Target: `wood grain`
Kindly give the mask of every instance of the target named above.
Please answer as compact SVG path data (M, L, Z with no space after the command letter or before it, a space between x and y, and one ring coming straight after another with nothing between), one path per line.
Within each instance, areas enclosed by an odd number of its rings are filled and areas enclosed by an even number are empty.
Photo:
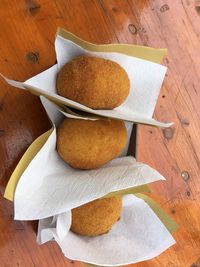
M51 66L55 61L54 40L56 28L60 26L89 41L99 44L106 43L128 43L141 44L156 47L168 47L168 54L163 63L169 68L155 111L155 118L164 121L174 121L175 125L171 129L163 131L159 129L145 126L139 126L139 145L138 154L139 160L147 163L161 172L168 180L164 183L156 183L152 185L153 197L181 226L179 231L174 235L178 243L155 259L133 265L140 267L155 267L159 266L168 267L178 267L199 266L200 248L200 182L199 169L200 143L199 139L200 119L199 91L200 77L199 73L200 65L199 46L200 26L200 15L197 3L191 0L139 0L54 0L50 1L40 0L14 0L10 1L2 0L0 4L0 72L15 79L24 80ZM0 186L1 193L9 177L21 156L32 141L50 127L47 117L37 97L32 96L26 92L11 88L1 80L0 85ZM56 244L50 243L40 247L36 244L33 223L13 222L13 205L1 197L0 206L0 250L1 266L21 266L34 267L83 265L79 263L72 263L63 256Z

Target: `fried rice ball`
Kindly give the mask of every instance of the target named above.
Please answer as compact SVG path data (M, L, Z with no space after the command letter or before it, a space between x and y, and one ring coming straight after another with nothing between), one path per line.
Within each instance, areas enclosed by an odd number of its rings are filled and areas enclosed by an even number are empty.
M130 86L130 82L127 74L125 70L117 63L110 60L105 59L96 57L86 56L80 56L75 58L63 66L63 67L58 74L57 79L57 90L60 95L64 97L82 104L93 109L113 109L122 104L126 99L129 94Z
M107 233L112 227L115 222L120 219L120 216L122 208L122 199L121 195L116 197L101 199L99 199L86 204L72 210L72 220L71 231L78 234L86 236L95 236Z
M58 128L57 133L57 150L62 159L71 166L75 168L84 169L92 169L97 168L118 156L125 146L127 141L127 132L123 121L113 120L104 120L100 119L95 121L78 119L65 119Z

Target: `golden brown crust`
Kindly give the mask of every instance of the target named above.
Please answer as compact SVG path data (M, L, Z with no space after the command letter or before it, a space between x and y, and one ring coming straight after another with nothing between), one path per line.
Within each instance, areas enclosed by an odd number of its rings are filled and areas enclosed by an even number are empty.
M113 120L98 120L94 121L77 119L65 119L59 127L57 131L57 150L59 154L64 161L70 165L75 168L84 169L93 169L99 167L104 164L118 156L122 150L125 146L127 141L127 132L123 121Z
M128 96L130 88L130 82L127 74L121 66L115 62L101 58L94 57L88 56L80 56L65 64L58 74L57 79L57 90L60 95L69 99L77 102L94 109L112 109L122 104Z
M72 210L72 221L71 230L76 233L81 235L88 236L95 236L107 233L113 225L120 217L122 206L122 200L121 196L117 196L117 197L101 199L96 200L81 206Z

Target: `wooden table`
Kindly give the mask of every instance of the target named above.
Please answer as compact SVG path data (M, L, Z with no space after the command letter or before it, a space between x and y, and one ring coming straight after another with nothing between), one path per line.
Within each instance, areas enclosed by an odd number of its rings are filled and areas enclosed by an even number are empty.
M53 0L49 1L15 0L10 1L2 0L0 4L0 72L13 79L24 80L46 69L55 63L54 39L57 27L61 26L84 39L98 44L119 43L141 44L156 47L168 47L168 54L163 63L169 69L157 105L154 117L162 121L174 121L175 125L169 129L163 131L159 129L145 126L139 126L139 160L147 163L162 173L168 179L165 183L159 182L152 185L153 197L180 225L180 230L174 235L178 243L155 259L134 265L140 267L177 267L200 266L200 174L199 170L200 142L199 134L200 124L200 54L199 50L200 32L200 2L189 0L126 0ZM62 254L56 244L49 243L40 247L35 242L36 235L33 223L13 221L13 205L2 197L4 187L21 156L34 139L50 127L47 117L37 97L16 89L11 88L1 80L0 85L0 187L1 191L0 218L0 267L43 267L50 266L59 267L73 265L81 266L81 263L69 261Z

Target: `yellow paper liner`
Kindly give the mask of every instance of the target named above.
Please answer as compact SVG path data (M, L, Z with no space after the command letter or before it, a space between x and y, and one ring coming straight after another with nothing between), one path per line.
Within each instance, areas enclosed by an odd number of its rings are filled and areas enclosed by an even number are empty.
M22 157L11 176L5 190L4 197L9 200L12 201L14 200L14 196L16 187L19 180L21 176L29 164L46 142L51 133L52 133L53 129L50 129L50 130L46 132L40 136L31 144Z
M99 45L88 42L78 37L70 32L69 32L62 28L58 28L56 36L57 35L58 35L75 43L87 50L95 52L116 52L124 54L130 56L136 57L147 60L152 61L150 62L160 63L167 52L167 48L153 48L145 46L141 46L132 44L105 44Z

